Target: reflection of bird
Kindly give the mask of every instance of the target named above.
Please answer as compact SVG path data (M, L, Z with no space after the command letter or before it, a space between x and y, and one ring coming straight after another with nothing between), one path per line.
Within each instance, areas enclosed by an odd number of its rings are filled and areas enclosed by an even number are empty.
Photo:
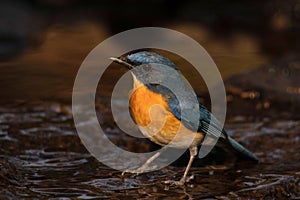
M234 140L228 136L223 128L219 124L218 120L196 99L197 108L199 108L197 113L201 116L197 118L199 121L196 128L186 116L182 115L181 109L195 107L190 105L194 103L189 96L191 94L186 92L188 87L186 82L179 80L183 80L182 76L177 67L168 59L156 53L148 51L139 51L139 52L116 58L112 57L111 60L125 66L131 71L134 82L134 90L130 98L130 109L133 119L139 127L142 133L152 141L160 145L164 146L172 141L172 147L179 148L189 148L190 152L190 159L183 176L180 181L167 181L170 183L181 185L188 181L187 174L198 151L198 147L203 141L204 136L208 134L209 136L219 138L218 143L224 144L234 150L235 153L241 157L257 161L257 157ZM183 100L180 104L173 92L162 84L151 84L151 77L162 83L172 81L171 85L181 89L180 95L183 96ZM163 124L158 131L154 130L155 134L151 133L152 129L142 128L149 126L149 124L153 125L153 121L163 119ZM152 107L159 104L163 109L152 112ZM131 172L143 172L145 165L139 169ZM193 137L192 143L187 144L186 139ZM147 165L157 157L148 159ZM190 112L191 118L194 112ZM171 69L174 73L169 73ZM158 66L155 64L163 64ZM183 125L180 130L180 125Z

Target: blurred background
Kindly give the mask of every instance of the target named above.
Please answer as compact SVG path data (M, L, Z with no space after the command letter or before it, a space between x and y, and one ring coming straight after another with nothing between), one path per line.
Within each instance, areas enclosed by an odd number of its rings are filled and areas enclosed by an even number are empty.
M152 0L139 1L133 0L122 1L108 0L1 0L0 5L0 170L0 197L10 198L53 197L95 198L104 197L123 197L127 195L131 197L149 197L153 192L157 196L207 197L264 197L293 198L299 196L299 146L300 130L299 126L300 94L300 0L272 0L260 1L256 0L228 1L212 0L208 1ZM81 144L76 134L71 113L71 99L73 83L78 69L89 52L101 42L114 34L130 29L145 26L153 26L169 28L179 31L195 39L206 49L217 65L225 82L228 107L226 127L230 134L258 155L262 163L246 173L238 167L230 171L215 172L216 176L209 176L206 169L198 169L195 173L205 178L196 180L197 186L187 191L167 190L158 181L181 171L172 167L160 172L135 178L121 179L117 173L100 164L89 155ZM110 93L114 84L126 71L112 64L101 81L103 90L97 95L96 104L99 115L98 120L106 127L106 131L112 141L125 148L135 151L145 151L151 149L151 145L145 141L141 143L129 137L117 128L108 109ZM204 103L209 101L205 87L197 84L197 76L187 70L185 76L192 81L197 93L203 96ZM155 183L159 186L146 186ZM184 72L184 66L180 66ZM238 169L240 174L236 176Z
M225 4L216 0L204 2L192 1L146 1L142 3L137 1L131 0L124 2L115 1L43 0L8 1L2 0L0 8L0 62L1 73L0 78L1 102L10 102L16 100L57 100L70 103L71 92L74 79L77 71L85 57L95 46L105 39L117 33L133 28L148 26L154 26L170 28L184 33L196 40L206 49L216 63L224 79L229 79L235 75L269 65L269 70L262 72L263 77L243 77L250 84L247 86L250 91L254 86L272 90L274 86L286 91L286 95L299 96L299 86L292 82L299 80L296 75L292 81L293 74L298 72L299 60L299 36L300 6L299 1L292 0L284 1L230 1ZM270 79L268 82L262 79Z

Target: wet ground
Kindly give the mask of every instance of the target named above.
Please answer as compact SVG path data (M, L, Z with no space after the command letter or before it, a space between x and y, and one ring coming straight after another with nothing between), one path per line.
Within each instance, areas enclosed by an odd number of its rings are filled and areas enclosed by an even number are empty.
M170 179L180 179L185 167L170 166L158 171L142 174L138 176L127 174L122 177L120 172L111 169L103 165L87 152L76 133L69 106L56 103L41 103L31 105L17 104L0 108L1 133L0 138L0 177L0 199L65 198L78 198L82 199L105 198L113 199L136 198L142 199L165 198L170 199L174 197L181 199L215 198L220 199L250 198L281 199L299 199L300 193L300 121L269 116L262 117L248 116L237 116L229 118L226 127L231 135L254 152L260 159L260 163L256 164L230 159L218 165L196 166L192 168L191 174L195 175L195 179L184 187L167 186L161 182ZM132 140L116 128L105 129L111 140L120 146L134 151L139 148L145 151L151 149L151 143L146 141ZM106 124L108 128L113 124Z
M99 4L95 2L86 5L75 0L59 1L17 1L1 1L0 12L0 153L0 199L180 199L300 199L300 90L299 25L300 7L297 1L283 1L275 4L268 2L258 6L248 1L244 4L232 1L228 6L219 6L219 1L204 3L191 2L184 5L175 0L171 12L169 7L170 1L157 2L147 6L162 6L157 10L157 16L153 16L153 9L148 12L144 5L136 5L123 12L117 9L114 3ZM161 170L139 175L126 174L123 178L120 172L104 166L91 155L82 144L75 129L71 111L71 102L72 88L77 71L87 54L103 40L118 32L131 28L150 25L161 26L181 31L199 42L208 52L216 63L225 82L228 109L225 127L230 135L257 155L261 161L256 164L238 160L232 156L224 157L212 157L202 160L197 160L190 172L196 178L184 187L165 186L161 181L181 178L188 157L185 155L174 164ZM100 80L96 101L98 119L110 140L122 148L137 152L150 151L158 147L146 140L129 137L116 126L109 108L111 90L118 79L126 70L112 64ZM205 85L186 63L171 56L195 89L205 104L209 106L209 100ZM133 10L140 10L144 12L142 16L131 14ZM215 12L206 12L212 7L217 7Z

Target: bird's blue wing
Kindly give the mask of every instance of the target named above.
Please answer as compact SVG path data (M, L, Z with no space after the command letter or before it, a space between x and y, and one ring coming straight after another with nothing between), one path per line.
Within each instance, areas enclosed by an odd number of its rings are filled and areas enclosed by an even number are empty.
M199 99L197 99L198 106L192 106L190 105L196 102L190 102L188 97L187 99L184 94L180 94L184 97L183 98L180 106L179 101L174 93L167 88L161 85L155 84L148 86L154 92L162 94L168 103L169 109L174 116L183 123L184 126L192 130L196 130L196 131L205 133L216 138L221 137L219 136L226 137L223 129L218 120L214 117L210 111L201 104ZM190 116L183 116L181 110L186 108L189 109L193 107L198 107L199 111L198 112L192 111L189 112ZM197 123L191 121L190 119L191 115L195 115L196 114L201 115L194 119L198 119ZM187 90L183 90L182 93L183 93Z
M199 120L199 124L197 130L198 132L202 132L209 135L214 137L217 138L224 135L225 134L223 129L219 122L212 114L208 109L201 104L199 99L198 98L199 106L199 115L200 113ZM184 125L188 128L191 128L192 124L190 124L190 121L182 117L180 110L180 106L178 100L175 98L168 98L168 102L170 109L170 110L174 116L178 119L182 121Z

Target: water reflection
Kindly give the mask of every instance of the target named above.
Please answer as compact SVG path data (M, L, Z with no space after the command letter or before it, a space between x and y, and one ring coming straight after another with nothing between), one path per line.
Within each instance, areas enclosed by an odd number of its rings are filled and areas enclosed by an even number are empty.
M54 106L40 104L35 110L25 109L26 106L16 106L12 109L1 108L1 128L2 134L0 138L1 147L0 148L1 155L0 185L5 186L1 191L1 195L10 195L19 198L28 198L35 197L42 198L51 197L80 198L84 199L97 198L122 198L127 197L136 198L171 197L192 198L207 198L212 197L224 199L228 198L245 197L259 198L265 196L276 198L293 198L299 195L299 184L300 176L298 159L300 142L299 138L299 121L293 120L282 120L271 117L265 117L260 121L244 116L230 118L228 125L229 134L233 136L256 153L260 157L261 163L250 166L246 163L227 163L235 160L227 161L222 165L214 166L194 167L191 172L195 176L195 180L188 184L186 188L180 189L166 186L161 182L174 176L178 179L185 168L170 166L161 170L136 176L129 174L122 178L121 173L102 165L88 153L80 143L70 119L70 115L56 110ZM123 143L118 144L129 150L135 146L148 146L145 150L149 147L150 143L141 144L141 140L134 140L115 129L109 128L105 131L110 135L121 134ZM114 143L119 141L119 137L109 137ZM12 141L5 137L11 137Z

